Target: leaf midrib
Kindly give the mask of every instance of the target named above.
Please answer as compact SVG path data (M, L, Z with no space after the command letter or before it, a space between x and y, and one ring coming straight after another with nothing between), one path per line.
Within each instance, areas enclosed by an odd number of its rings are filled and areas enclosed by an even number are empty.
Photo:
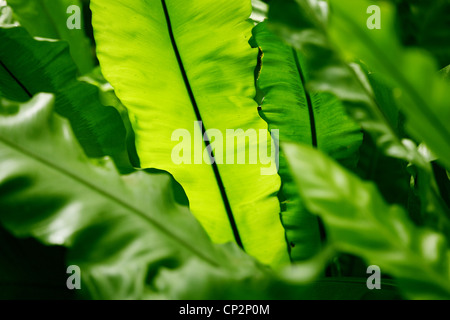
M25 149L13 142L12 142L0 135L0 141L11 148L24 155L29 157L64 176L65 176L79 184L83 185L87 188L122 207L128 211L132 212L160 231L176 241L179 245L184 247L205 261L214 266L220 266L215 260L210 258L175 234L173 233L162 224L152 218L139 209L123 200L111 193L92 183L75 173L71 172L65 168L58 165L30 151Z
M205 137L207 129L204 124L191 86L178 48L172 28L170 17L165 0L161 0L166 20L168 31L173 49L176 56L180 71L182 74L183 80L187 91L196 116L197 120L201 122L202 137ZM210 143L210 139L203 139L203 140L207 149L213 171L221 196L234 237L237 244L245 251L232 210L219 170L217 164L214 160L214 154Z
M295 62L298 74L301 84L303 92L305 96L309 114L310 125L311 135L311 140L312 146L316 148L318 147L317 138L316 124L315 121L314 109L311 97L309 92L306 88L306 81L304 73L303 75L303 70L298 57L296 50L292 47L292 52Z
M32 94L31 93L27 88L12 72L0 59L0 64L11 77L24 91L28 96L30 98L32 98Z
M167 229L163 225L156 221L134 206L125 202L119 198L96 185L69 171L64 168L57 165L29 151L22 148L18 145L0 136L0 141L17 151L32 158L46 166L68 177L111 200L129 211L133 212L168 236L174 239L193 253L207 262L217 267L218 265L215 260L211 259L190 245ZM13 73L0 59L0 64L11 77L22 89L26 93L28 97L32 98L33 95L27 88Z

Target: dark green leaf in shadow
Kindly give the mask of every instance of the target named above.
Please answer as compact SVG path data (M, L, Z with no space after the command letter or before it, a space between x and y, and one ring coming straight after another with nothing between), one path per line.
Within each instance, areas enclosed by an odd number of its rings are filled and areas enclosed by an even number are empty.
M398 137L393 125L389 121L389 117L384 114L378 104L366 76L358 65L348 65L334 49L330 43L327 32L327 12L322 10L324 1L314 1L310 3L305 1L281 0L270 5L268 22L270 28L288 43L301 52L310 70L309 80L307 84L308 88L321 92L329 92L341 100L349 113L363 128L372 135L377 144L387 155L407 160L420 166L427 167L427 163L408 144L404 144Z
M78 79L91 84L97 86L101 103L105 106L111 106L115 108L119 113L121 117L126 130L126 141L128 156L133 167L138 168L140 167L140 163L139 158L137 154L135 142L135 136L130 120L128 112L126 108L117 97L113 88L106 80L102 75L100 67L96 67L93 71Z
M100 103L96 86L76 80L76 69L70 57L67 45L61 42L40 41L33 39L22 27L0 27L0 94L11 100L18 101L26 101L39 92L48 92L55 93L56 99L56 111L61 115L68 118L79 141L88 156L93 157L100 157L106 155L113 157L118 167L124 172L130 172L132 168L129 161L125 143L125 128L117 111L113 108L104 106Z
M57 39L66 40L70 47L70 53L81 75L88 72L94 67L94 56L91 44L85 33L85 26L82 13L79 17L80 29L74 28L70 30L67 26L67 20L71 21L70 17L77 13L73 11L68 11L69 7L76 6L79 8L81 13L82 4L80 0L10 0L6 2L13 8L15 16L22 26L34 37Z
M300 52L285 44L267 28L267 24L264 22L257 25L253 30L254 43L262 50L262 68L257 83L259 87L265 94L260 107L262 117L268 122L270 130L277 129L279 133L276 138L281 142L301 142L309 144L322 150L351 168L355 168L358 158L358 149L362 139L360 128L347 114L339 100L330 94L310 91L306 88L305 84L309 76L308 68ZM288 169L284 155L280 152L280 164L279 173L282 178L283 184L280 196L285 208L282 212L282 218L291 252L291 259L295 261L311 257L319 250L320 244L319 225L316 217L311 215L305 210Z

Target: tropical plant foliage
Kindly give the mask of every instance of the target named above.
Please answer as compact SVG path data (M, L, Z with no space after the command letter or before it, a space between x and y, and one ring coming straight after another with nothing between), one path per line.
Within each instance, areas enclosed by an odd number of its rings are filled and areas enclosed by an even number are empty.
M448 23L449 2L344 0L196 1L155 0L27 1L11 0L0 2L0 298L183 299L369 299L373 298L450 299L450 128L449 49L443 41L450 30ZM378 265L382 272L381 290L369 290L366 284L368 265ZM66 285L66 267L76 265L81 271L81 290L70 291ZM81 29L69 29L66 22L71 4L82 8ZM379 9L380 28L368 28L372 5ZM265 160L252 161L252 150Z

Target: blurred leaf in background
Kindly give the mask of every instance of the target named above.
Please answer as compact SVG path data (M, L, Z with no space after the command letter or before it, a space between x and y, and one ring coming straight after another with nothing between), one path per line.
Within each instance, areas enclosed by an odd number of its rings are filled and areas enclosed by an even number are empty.
M309 210L321 216L324 221L331 242L339 250L361 256L370 264L377 265L385 272L395 277L404 295L411 299L450 299L450 252L444 236L427 228L418 228L411 222L403 209L397 205L388 206L373 183L363 181L341 167L322 153L306 146L288 144L283 146L296 179L300 193L304 199Z
M339 48L347 60L359 59L365 62L372 72L379 73L387 83L394 85L394 97L400 109L406 115L406 128L409 133L420 142L425 142L437 157L439 162L450 169L450 130L447 123L450 118L450 103L447 98L447 94L450 89L450 84L444 82L438 74L439 69L430 55L423 51L403 48L395 34L395 9L386 3L380 3L383 20L383 28L376 30L371 30L366 27L366 21L367 17L363 14L370 5L371 1L358 1L357 4L349 0L329 2L333 13L329 26L329 33L331 41ZM388 52L385 48L389 48Z
M80 8L80 14L83 6L82 1L78 0L8 0L7 4L12 7L15 17L20 23L33 37L37 37L63 40L69 43L71 55L77 66L80 74L84 74L92 70L94 66L95 56L91 42L86 35L85 30L84 15L80 15L81 28L68 29L67 24L67 20L73 12L68 12L68 8L74 5Z

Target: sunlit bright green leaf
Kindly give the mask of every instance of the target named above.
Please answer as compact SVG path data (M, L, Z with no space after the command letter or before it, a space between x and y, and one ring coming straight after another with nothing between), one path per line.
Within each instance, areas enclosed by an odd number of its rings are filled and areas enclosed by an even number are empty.
M136 135L136 146L142 168L161 169L170 172L183 187L189 200L191 210L205 228L213 240L220 243L232 241L241 242L246 252L273 266L286 263L289 259L284 231L280 219L280 205L276 195L280 187L280 179L276 172L275 162L263 164L258 156L255 164L251 164L248 154L250 150L263 152L270 151L271 138L267 134L267 125L258 115L257 105L254 100L255 92L253 75L257 59L257 50L251 48L248 42L251 36L252 23L248 21L252 8L250 0L237 0L222 2L211 0L199 0L188 2L170 0L160 1L135 0L126 2L117 1L93 0L91 4L98 57L105 77L114 88L118 97L128 109L132 125ZM214 165L207 164L202 157L205 146L201 139L203 132L196 121L202 121L203 130L216 129L222 137L215 137L214 155L219 159ZM181 139L189 145L188 160L181 164L176 164L171 154ZM241 155L246 157L245 164L231 164L227 157L237 157ZM249 142L245 137L247 130L253 131L257 138ZM227 134L227 130L243 130L237 135L241 140ZM188 137L176 137L181 129ZM223 147L218 143L223 139Z

